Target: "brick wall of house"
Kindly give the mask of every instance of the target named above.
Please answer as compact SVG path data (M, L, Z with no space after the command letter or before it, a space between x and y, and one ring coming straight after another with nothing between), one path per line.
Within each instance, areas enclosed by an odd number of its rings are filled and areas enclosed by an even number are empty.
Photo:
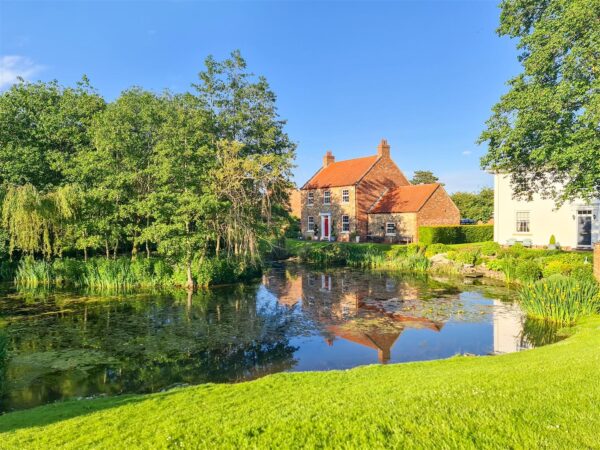
M290 214L295 217L300 218L301 216L301 191L297 189L289 189L289 204Z
M594 264L594 273L598 281L600 282L600 242L599 242L595 244L594 251L594 258L593 256Z
M417 230L417 213L380 213L378 214L369 214L368 216L369 232L374 236L383 238L385 242L393 242L406 241L409 237L412 241L416 240ZM394 223L396 226L396 236L386 236L385 229L388 222Z
M313 238L315 234L308 230L308 217L312 216L318 228L318 234L320 238L322 232L321 227L321 213L330 213L333 221L332 233L341 241L349 241L349 234L356 230L356 194L354 186L347 186L343 187L334 187L326 189L301 190L301 232L305 238ZM342 232L342 215L348 215L350 220L350 232L346 234ZM323 193L328 190L331 194L331 204L326 206L323 202ZM349 203L342 203L342 190L349 189ZM314 202L312 206L307 204L308 192L314 192Z
M409 185L410 183L392 159L387 156L382 156L360 182L357 187L357 217L359 233L362 237L367 234L368 224L368 217L367 212L380 197L385 192L391 187Z
M461 216L459 210L454 203L443 187L441 185L432 195L418 213L417 222L417 231L419 226L459 225Z

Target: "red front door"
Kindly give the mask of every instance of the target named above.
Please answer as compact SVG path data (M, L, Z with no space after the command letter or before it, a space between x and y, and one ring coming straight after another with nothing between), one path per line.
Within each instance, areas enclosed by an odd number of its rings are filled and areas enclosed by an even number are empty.
M325 216L324 219L324 224L323 235L325 238L329 238L329 216Z

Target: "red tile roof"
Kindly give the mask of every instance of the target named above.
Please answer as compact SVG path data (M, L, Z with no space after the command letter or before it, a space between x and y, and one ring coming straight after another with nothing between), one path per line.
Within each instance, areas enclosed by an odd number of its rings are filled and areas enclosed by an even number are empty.
M440 184L424 184L403 186L394 188L385 193L382 197L372 208L368 213L401 213L418 212L436 190L439 188Z
M356 184L368 171L378 159L378 155L366 157L341 161L332 163L318 172L304 185L303 189L314 189L331 187L348 186Z

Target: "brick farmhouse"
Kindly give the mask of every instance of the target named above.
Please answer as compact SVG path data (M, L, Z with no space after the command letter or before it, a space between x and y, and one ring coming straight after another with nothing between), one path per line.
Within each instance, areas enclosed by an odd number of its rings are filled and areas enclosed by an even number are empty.
M390 157L390 147L386 140L382 140L377 149L377 155L337 162L329 150L324 157L322 168L300 189L300 214L302 235L309 239L349 241L351 237L358 236L361 241L368 239L389 242L410 242L418 240L418 227L428 225L458 225L460 221L459 211L441 184L430 184L412 185Z

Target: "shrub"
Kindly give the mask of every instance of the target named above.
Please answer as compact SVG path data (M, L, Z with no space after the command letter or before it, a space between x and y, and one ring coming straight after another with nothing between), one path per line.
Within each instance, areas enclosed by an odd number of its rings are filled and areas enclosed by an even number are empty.
M549 241L549 245L556 245L556 238L554 234L553 233L550 237Z
M477 264L480 254L478 250L470 249L464 249L457 252L455 257L455 261L459 263L473 265Z
M525 282L531 282L539 280L542 276L542 271L540 265L536 262L532 260L523 260L517 262L515 270L515 277L519 280Z
M515 281L517 278L517 266L519 261L513 257L508 257L501 259L494 259L486 261L485 264L488 269L502 272L505 277L505 281L509 283Z
M428 270L431 263L428 258L422 255L417 254L408 257L403 260L397 269L409 271L424 272Z
M411 243L406 245L406 254L410 256L411 255L420 255L424 254L427 247L428 246L420 242L418 243Z
M485 256L496 256L500 251L502 247L497 242L491 241L489 241L482 244L480 250L482 255Z
M557 275L525 286L520 290L519 295L523 309L531 317L550 320L561 323L569 324L584 316L600 313L600 288L597 282L580 280Z
M493 225L465 225L463 226L425 226L419 227L419 242L426 245L437 243L450 244L472 243L489 241L493 240Z
M434 244L432 244L427 247L425 252L425 256L429 258L437 254L445 253L449 251L451 249L446 244L438 243Z

